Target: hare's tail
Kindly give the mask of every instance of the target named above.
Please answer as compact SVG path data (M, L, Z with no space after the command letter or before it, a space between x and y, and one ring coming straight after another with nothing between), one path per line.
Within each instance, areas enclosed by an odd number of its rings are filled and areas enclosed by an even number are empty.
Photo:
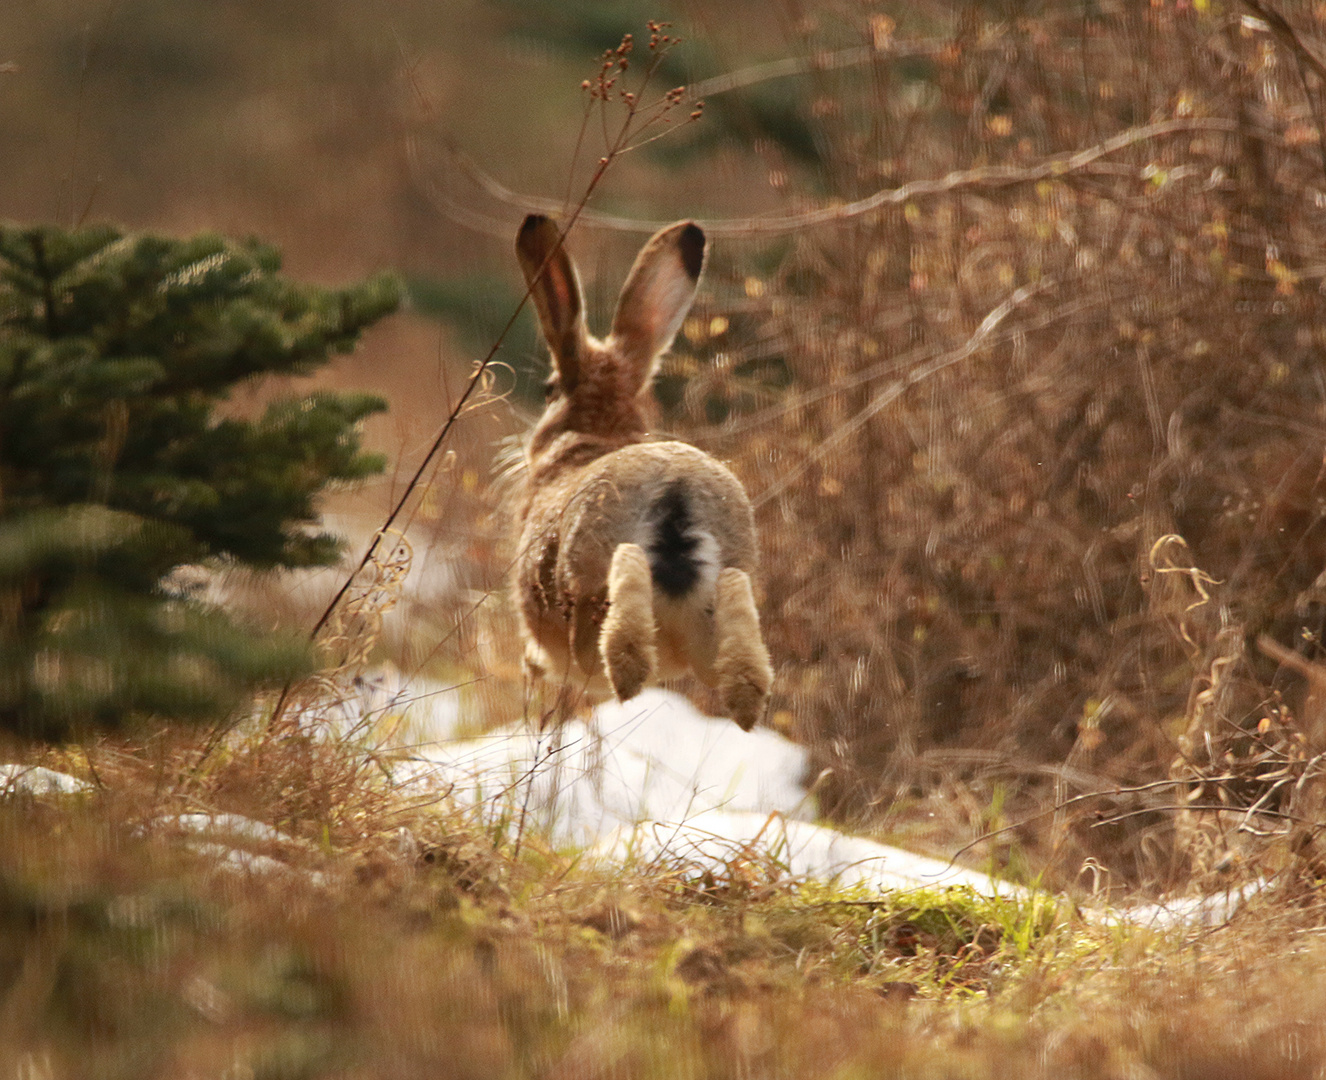
M650 538L647 548L648 561L655 586L670 599L678 600L687 596L704 577L713 582L720 566L717 540L695 522L685 484L679 481L671 484L655 502L650 513Z

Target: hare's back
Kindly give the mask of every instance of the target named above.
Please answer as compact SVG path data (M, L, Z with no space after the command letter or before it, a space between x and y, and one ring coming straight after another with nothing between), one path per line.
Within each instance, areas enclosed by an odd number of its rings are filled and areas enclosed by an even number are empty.
M693 446L673 441L628 445L591 463L580 475L563 521L561 559L564 582L581 595L598 592L606 578L613 552L620 543L635 543L644 549L649 559L656 589L677 600L697 590L711 591L719 570L733 566L751 572L757 554L752 510L741 483L723 464Z

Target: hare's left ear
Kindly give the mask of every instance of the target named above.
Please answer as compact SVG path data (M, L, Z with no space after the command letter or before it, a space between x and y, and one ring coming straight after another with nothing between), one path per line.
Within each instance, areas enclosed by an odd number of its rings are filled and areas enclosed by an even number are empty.
M620 295L609 339L624 366L632 372L640 390L649 382L656 358L669 348L693 301L705 259L706 243L703 231L694 222L680 222L662 230L649 240L637 257Z
M560 232L555 222L543 215L528 215L518 234L516 244L517 257L535 305L541 329L549 348L564 391L570 392L578 382L580 357L587 337L582 290L574 264L565 250Z

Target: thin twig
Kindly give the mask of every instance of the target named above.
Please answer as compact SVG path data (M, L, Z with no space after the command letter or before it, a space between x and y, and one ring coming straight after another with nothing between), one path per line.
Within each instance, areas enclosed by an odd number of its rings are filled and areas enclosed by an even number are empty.
M688 93L695 98L709 98L771 80L871 64L886 57L936 56L949 47L947 42L933 41L901 41L892 39L879 45L856 46L830 52L823 52L801 57L792 57L754 65L703 80L688 87Z
M313 641L329 620L357 577L370 562L381 542L412 497L429 467L442 448L455 425L532 296L534 286L565 241L566 236L575 224L588 197L601 181L613 157L610 153L599 164L588 185L579 205L572 210L555 246L539 269L485 355L476 366L421 462L394 506L374 536L356 567L345 579L311 630L308 638ZM291 684L287 683L281 691L268 726L275 726L280 718L289 695Z
M308 638L315 642L357 577L371 561L379 546L407 505L491 366L496 356L530 300L537 284L563 247L567 236L580 218L589 200L616 159L630 147L641 131L658 121L666 110L658 111L655 106L642 107L639 98L661 62L662 54L656 54L646 69L640 91L635 96L623 94L627 111L614 138L606 140L605 151L597 163L578 203L567 214L561 206L554 213L565 222L559 232L558 240L528 283L522 296L486 354L475 366L470 377L419 465L384 522L376 532L358 564L345 579L311 630ZM269 731L279 723L293 683L288 683L282 688L268 723ZM599 101L606 117L607 98ZM648 112L642 123L638 123L642 110Z
M1008 315L1035 296L1057 286L1055 279L1047 277L1036 283L1019 288L988 314L977 329L965 343L916 368L880 391L849 421L836 427L830 435L819 443L807 457L751 502L757 508L780 494L797 481L813 463L822 459L828 452L866 424L868 420L900 397L910 388L937 373L962 361L981 348Z
M1256 643L1259 651L1282 666L1288 668L1308 680L1315 688L1320 689L1326 685L1326 666L1311 662L1299 654L1289 649L1268 635L1259 635Z
M1303 93L1317 126L1317 144L1319 159L1322 169L1326 174L1326 147L1323 143L1323 135L1321 119L1314 102L1304 71L1304 65L1315 74L1322 84L1326 85L1326 65L1283 14L1270 8L1256 0L1243 0L1244 4L1256 14L1266 25L1270 33L1295 56L1298 62L1297 68Z
M1130 128L1090 147L1070 153L1056 155L1027 166L993 165L953 171L938 179L918 179L894 188L882 189L865 198L838 205L785 215L722 220L706 219L699 222L710 235L731 237L784 234L831 224L838 224L919 198L968 189L996 189L1063 177L1083 170L1107 156L1137 144L1177 134L1199 132L1234 132L1239 128L1236 121L1219 117L1182 117ZM539 212L555 216L563 212L559 201L517 193L499 182L458 149L448 149L455 163L493 199L529 212ZM578 215L584 225L633 233L652 233L668 224L586 210ZM485 217L466 210L458 220L463 224L472 221L487 228ZM436 181L424 180L416 173L430 196L435 193ZM455 205L449 198L439 200L449 214Z
M1242 0L1245 6L1252 10L1266 25L1270 33L1286 46L1326 84L1326 65L1283 14L1268 7L1257 0Z
M1149 813L1179 812L1188 811L1215 811L1232 813L1241 812L1246 808L1225 804L1185 804L1153 806L1121 813L1108 818L1102 818L1091 823L1091 829L1112 824L1134 817ZM1309 819L1279 811L1261 810L1260 815L1294 823L1311 826L1316 830L1326 827L1326 823L1315 822Z
M1150 790L1182 784L1232 782L1242 778L1233 775L1214 777L1166 779L1133 786L1116 788L1085 793L1062 800L1013 824L981 834L952 853L947 866L952 867L961 856L982 842L1022 828L1042 818L1056 814L1076 804L1092 799L1142 793ZM1222 809L1242 809L1234 807L1222 807Z

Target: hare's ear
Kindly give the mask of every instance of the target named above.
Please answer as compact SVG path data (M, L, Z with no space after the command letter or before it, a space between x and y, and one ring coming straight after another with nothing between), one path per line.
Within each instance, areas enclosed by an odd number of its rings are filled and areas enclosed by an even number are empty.
M705 256L705 235L694 222L680 222L664 229L651 238L638 255L621 293L612 326L612 341L624 363L637 368L639 386L642 390L651 378L655 359L669 348L694 299Z
M530 214L525 220L517 236L516 249L518 260L536 307L542 332L548 344L564 391L571 391L578 379L578 357L587 334L582 291L574 265L563 247L557 225L546 216Z

